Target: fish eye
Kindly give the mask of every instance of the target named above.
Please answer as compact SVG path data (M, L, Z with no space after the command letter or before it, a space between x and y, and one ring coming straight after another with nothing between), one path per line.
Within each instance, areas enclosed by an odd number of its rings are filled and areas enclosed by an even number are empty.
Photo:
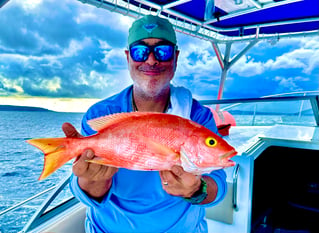
M206 145L210 147L213 147L217 145L217 140L216 139L212 137L208 137L205 141Z

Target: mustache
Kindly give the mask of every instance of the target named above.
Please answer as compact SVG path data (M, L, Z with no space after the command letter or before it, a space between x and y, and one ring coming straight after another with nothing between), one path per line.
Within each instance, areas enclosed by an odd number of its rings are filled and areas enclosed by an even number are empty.
M153 71L157 72L161 72L165 70L165 68L163 67L159 67L155 65L152 66L148 65L141 65L143 66L139 66L138 69L140 71L146 72L150 71L155 72Z

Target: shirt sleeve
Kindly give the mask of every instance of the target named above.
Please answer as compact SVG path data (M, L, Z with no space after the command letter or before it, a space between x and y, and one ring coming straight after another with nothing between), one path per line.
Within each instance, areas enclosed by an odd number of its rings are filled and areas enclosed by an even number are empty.
M218 134L218 130L212 114L209 108L206 107L200 104L197 100L193 100L192 110L191 115L191 119L196 122L204 126L220 136L222 136ZM201 206L205 207L209 207L217 204L223 200L226 195L227 191L226 174L224 170L220 169L221 170L215 170L208 174L204 174L203 176L208 176L212 178L216 183L218 188L217 195L214 201L210 203Z
M96 132L88 125L87 120L88 122L87 114L85 114L82 120L81 125L81 133L83 136L87 136L95 134Z
M102 102L99 102L92 106L84 115L82 119L81 126L81 134L85 136L89 136L98 133L92 129L88 124L87 122L92 119L98 118L99 117L108 115L113 113L109 106L108 106Z
M82 135L87 136L88 136L98 133L92 129L88 124L87 122L92 119L98 118L104 116L116 113L124 112L128 112L127 106L125 107L128 104L123 100L127 99L128 94L130 93L127 91L118 96L117 98L113 97L116 100L112 99L106 99L96 103L90 107L86 113L84 115L82 119L81 127L81 131Z
M213 132L217 134L218 134L218 130L212 113L209 108L206 107L200 104L197 100L193 99L191 115L191 119L196 122L204 126L209 129Z
M210 203L202 205L200 206L206 207L210 207L216 205L222 201L226 195L227 191L226 174L224 170L222 169L218 170L216 170L212 172L209 174L205 174L202 176L208 176L212 178L216 183L218 188L217 195L215 199L215 200Z

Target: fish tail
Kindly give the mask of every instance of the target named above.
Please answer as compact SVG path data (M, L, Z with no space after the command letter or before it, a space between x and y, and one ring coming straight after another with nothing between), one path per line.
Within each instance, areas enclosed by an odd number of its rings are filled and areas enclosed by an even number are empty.
M66 147L67 142L71 139L63 138L43 138L39 139L33 139L27 140L27 144L28 143L36 147L41 150L44 154L44 166L41 174L39 178L39 180L40 180L44 179L50 175L74 157L76 157L70 155Z

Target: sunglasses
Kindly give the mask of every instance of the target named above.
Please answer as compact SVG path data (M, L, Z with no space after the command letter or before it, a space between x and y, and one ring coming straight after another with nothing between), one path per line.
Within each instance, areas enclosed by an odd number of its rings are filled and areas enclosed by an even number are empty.
M129 47L130 55L132 59L136 62L145 62L148 58L152 51L155 57L159 62L163 62L170 61L173 57L177 46L176 46L172 44L164 43L166 44L158 44L151 46L148 45L143 43L137 43L139 44L134 44Z

